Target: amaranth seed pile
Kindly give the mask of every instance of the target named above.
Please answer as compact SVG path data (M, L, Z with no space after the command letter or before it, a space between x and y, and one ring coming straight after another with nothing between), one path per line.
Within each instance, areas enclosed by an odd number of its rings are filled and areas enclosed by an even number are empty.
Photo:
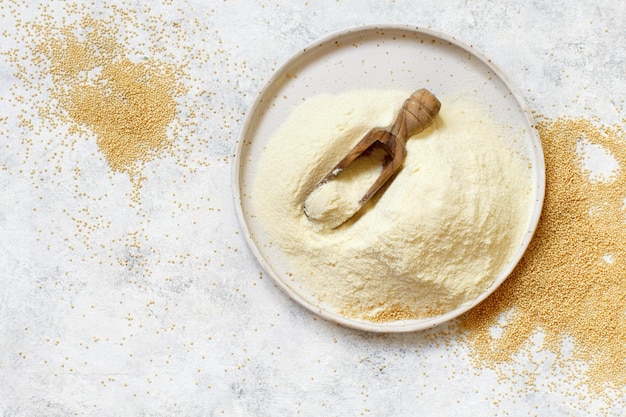
M60 104L61 112L55 109L47 109L60 119L70 123L70 133L95 133L97 146L113 172L123 172L129 175L133 186L132 200L138 201L141 184L145 178L142 172L142 165L172 151L172 140L167 131L169 125L176 117L177 98L185 94L185 87L176 79L182 70L174 65L155 61L147 58L134 62L127 58L125 49L117 40L120 36L115 27L105 21L83 16L78 22L55 29L42 26L33 26L33 30L41 40L34 48L34 61L47 68L55 86L50 90L51 98Z
M498 369L497 365L514 359L514 355L531 348L530 338L538 332L544 333L543 346L557 355L555 366L569 355L562 347L565 339L572 339L573 346L570 359L588 364L587 379L592 392L602 394L612 390L623 393L626 386L626 142L622 127L599 126L589 120L563 117L556 120L544 120L538 125L546 160L546 198L539 226L526 254L512 274L493 295L461 318L461 325L477 366ZM595 178L585 166L586 154L579 151L587 145L599 146L618 163L619 167L606 177Z

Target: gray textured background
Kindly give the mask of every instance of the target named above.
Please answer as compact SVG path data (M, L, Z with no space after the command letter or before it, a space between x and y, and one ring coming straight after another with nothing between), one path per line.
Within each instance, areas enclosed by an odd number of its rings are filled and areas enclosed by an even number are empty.
M586 396L573 371L555 367L552 355L540 350L511 364L511 378L501 381L493 371L474 369L464 346L435 331L400 335L373 335L342 328L315 317L285 297L260 270L243 241L231 204L230 158L241 121L258 90L284 60L319 37L351 26L380 23L407 23L439 30L474 46L500 66L516 84L532 110L552 118L564 115L594 117L609 125L624 118L625 76L626 3L620 0L572 1L316 1L175 1L150 4L151 12L143 11L140 1L121 2L120 9L138 8L142 21L162 13L158 20L190 27L196 17L204 29L182 42L210 54L209 60L191 59L189 84L192 94L204 89L212 93L187 104L197 106L196 133L201 143L192 150L187 168L166 157L148 165L139 209L129 206L129 179L122 174L111 176L93 141L78 141L72 154L64 158L65 170L51 181L32 180L29 171L45 171L49 149L40 143L53 134L45 128L29 143L22 140L29 133L18 126L17 115L34 112L10 97L31 94L14 77L15 68L3 53L0 57L0 197L0 409L3 416L128 415L326 416L339 415L405 416L412 415L491 416L526 415L623 415L624 397L610 406ZM22 48L15 14L25 22L36 17L36 5L0 3L1 52ZM107 262L112 254L121 259L142 260L130 269ZM526 389L525 371L537 372L536 392ZM79 229L79 218L94 226L93 232ZM63 14L61 2L48 2L59 17ZM206 156L209 166L193 162ZM151 35L138 28L139 39Z

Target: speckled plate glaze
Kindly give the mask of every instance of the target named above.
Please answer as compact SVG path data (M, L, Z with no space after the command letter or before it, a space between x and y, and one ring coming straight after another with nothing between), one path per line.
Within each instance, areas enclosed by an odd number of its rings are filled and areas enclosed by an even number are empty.
M240 223L252 252L266 271L287 294L306 308L327 319L349 327L376 332L402 332L419 330L433 327L456 317L478 304L496 289L509 275L524 253L537 226L543 202L545 183L544 160L540 141L529 112L521 97L503 72L474 48L446 35L427 29L403 25L378 25L354 28L334 33L315 42L297 53L276 71L254 101L242 127L236 149L233 171L233 187L235 207ZM345 317L337 314L299 287L297 278L288 276L288 262L280 251L270 245L264 232L251 209L252 190L259 157L274 132L298 104L312 96L323 93L337 93L355 89L401 89L412 91L421 87L429 88L444 104L447 97L453 96L461 90L474 92L486 114L518 134L518 140L510 145L532 162L535 203L531 214L527 232L512 261L500 274L489 288L475 300L446 313L432 318L381 323Z

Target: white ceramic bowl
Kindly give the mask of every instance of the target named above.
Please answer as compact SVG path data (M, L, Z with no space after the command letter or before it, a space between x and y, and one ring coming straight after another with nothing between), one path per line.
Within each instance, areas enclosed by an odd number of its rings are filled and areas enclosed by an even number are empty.
M542 209L545 186L545 172L542 148L532 117L519 93L500 69L472 47L446 35L430 30L404 25L378 25L354 28L334 33L317 41L298 52L276 71L254 101L243 124L237 143L232 177L235 207L241 227L252 251L264 269L287 294L300 304L324 318L352 328L377 332L404 332L429 328L459 316L485 299L507 278L521 258L533 235ZM532 162L534 205L529 216L528 229L512 260L500 273L489 288L473 301L441 315L425 319L388 322L379 323L345 317L335 313L293 283L291 279L277 273L286 260L278 250L269 245L264 231L251 211L252 191L259 156L273 133L303 99L322 93L337 93L355 89L404 89L410 92L419 87L429 88L442 100L460 90L472 89L481 98L484 111L497 121L524 135L515 145L518 151Z

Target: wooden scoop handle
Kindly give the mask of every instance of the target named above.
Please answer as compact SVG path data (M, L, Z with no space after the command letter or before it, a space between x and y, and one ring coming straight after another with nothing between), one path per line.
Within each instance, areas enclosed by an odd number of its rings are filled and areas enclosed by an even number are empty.
M404 141L408 138L420 132L430 125L441 108L441 102L431 93L425 89L419 89L404 101L403 105L398 114L394 123L389 131L398 139Z

